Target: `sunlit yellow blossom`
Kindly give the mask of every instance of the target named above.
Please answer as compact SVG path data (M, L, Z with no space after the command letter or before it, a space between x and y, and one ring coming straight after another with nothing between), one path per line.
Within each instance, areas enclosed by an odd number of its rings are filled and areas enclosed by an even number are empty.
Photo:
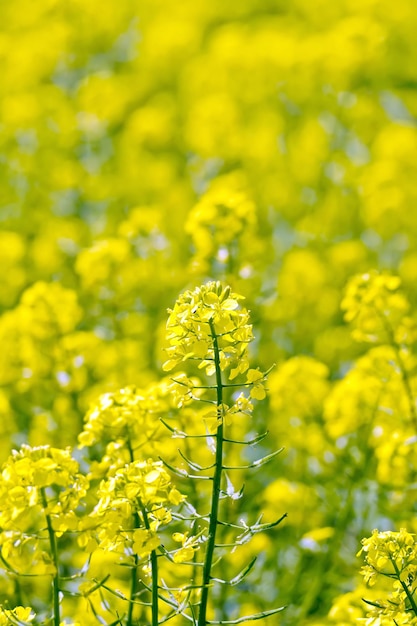
M98 502L94 510L81 526L83 530L78 542L86 551L98 549L123 550L123 546L129 545L138 556L143 557L148 555L161 543L156 531L160 526L168 524L172 519L170 508L179 505L185 498L173 484L161 461L150 460L132 462L120 468L114 468L108 479L101 482L98 491ZM136 527L135 516L140 520L140 527Z
M253 338L249 315L246 309L239 308L239 301L242 297L231 292L230 287L223 287L220 283L210 282L192 291L188 291L181 295L170 312L167 324L167 335L171 345L167 350L169 358L164 365L164 370L169 370L179 363L188 359L195 359L200 362L199 367L203 367L209 375L214 374L214 353L213 342L215 336L218 343L220 358L220 365L222 370L228 370L238 367L243 372L249 368L247 357L247 350L248 344Z
M134 553L141 557L147 556L160 545L160 540L155 532L150 530L144 529L138 529L134 531L132 536L133 540L133 544L132 546Z
M417 183L416 0L316 0L227 2L130 0L121 3L75 0L14 0L0 2L0 269L0 461L23 442L58 447L74 446L80 429L82 447L74 453L91 478L92 490L82 499L82 477L70 489L49 458L33 468L26 461L0 478L0 525L8 562L0 571L1 602L8 611L35 598L36 623L50 622L52 563L48 562L45 508L39 497L44 492L62 563L62 614L55 622L86 625L150 622L146 556L137 567L143 580L134 605L127 602L133 558L131 512L141 488L130 476L122 499L108 486L109 505L102 517L90 518L100 480L108 481L133 460L160 455L181 473L181 487L201 515L208 515L211 480L186 479L187 472L210 478L215 448L214 431L224 424L227 439L255 440L268 430L262 450L285 446L287 452L248 480L243 469L223 473L219 520L241 519L250 525L264 501L270 521L281 509L290 513L284 532L273 530L244 586L243 603L234 599L235 586L214 590L209 621L229 621L284 600L287 613L265 622L323 626L334 595L353 588L354 542L372 524L416 530L416 423ZM223 396L217 406L211 336L194 337L174 355L175 381L164 381L165 391L149 391L149 382L158 381L163 359L165 312L180 292L208 280L221 280L246 297L256 338L248 353L240 352L239 334L213 322L219 341ZM174 605L161 603L159 620L182 626L187 618L173 614L180 602L190 621L197 620L199 590L189 592L193 566L164 559L162 545L157 559ZM72 549L81 518L85 525L81 538L92 552L98 544L97 525L102 520L115 551L97 551L82 573L100 580L111 571L111 579L89 596L77 596L78 574L87 556ZM361 596L376 602L381 576L368 595L359 586L350 612L345 604L332 622L344 626L378 607L358 608ZM251 553L244 543L228 560L219 547L215 576L232 579ZM331 552L309 553L299 547L300 537L334 526ZM226 441L224 463L229 467L250 465L258 457L256 448ZM159 534L181 501L181 493L171 490L169 501L151 511ZM367 273L345 311L358 314L345 324L339 309L344 285ZM397 614L370 614L367 624L413 623L414 613L397 607ZM251 411L265 392L264 378L247 381L249 368L261 371L278 362L268 384L272 398ZM186 520L176 520L171 532L193 533ZM379 284L370 268L390 271ZM220 542L233 532L219 523ZM29 576L5 575L7 566ZM115 566L120 550L127 568ZM246 483L242 501L236 493ZM397 273L404 286L394 287ZM183 569L186 580L174 580Z
M181 548L176 550L173 555L173 559L175 563L183 563L188 561L192 561L195 552L198 548L198 542L197 538L192 536L190 538L187 533L180 533L178 532L173 534L173 539L177 542L182 544Z
M399 624L416 623L417 617L415 610L415 603L413 599L417 586L417 545L414 535L402 528L399 532L389 531L380 532L374 529L371 536L362 540L362 548L359 553L364 555L366 565L361 569L365 582L371 586L377 585L382 577L391 581L392 587L384 599L374 602L368 612L368 619L365 624L383 624L386 615Z
M356 623L357 619L364 617L365 613L365 607L362 598L367 589L359 589L336 597L329 612L329 619L331 623L347 625Z
M142 389L132 386L124 388L116 392L108 393L101 396L96 403L91 406L85 417L84 427L78 438L80 447L93 445L99 442L129 442L133 448L159 443L168 434L161 426L160 419L174 407L175 403L170 390L174 386L171 380L163 379L158 382L151 384L146 388ZM186 388L175 385L177 393Z
M414 342L416 338L416 325L408 316L410 305L401 289L401 282L400 277L373 271L366 274L356 276L350 280L341 306L345 311L345 319L353 325L353 335L355 339L372 343L403 344L409 344Z
M372 423L373 427L391 430L399 425L408 426L412 423L413 415L413 407L408 393L407 384L414 390L415 382L411 374L415 366L415 356L407 351L398 352L393 347L384 345L373 348L355 362L353 366L340 381L335 384L325 399L324 408L324 415L327 429L332 438L336 438L345 434L355 432L361 425Z
M38 338L42 338L59 335L74 330L82 315L80 307L77 301L77 296L75 292L65 288L59 283L38 282L23 293L20 305L21 322L27 332Z
M35 614L31 608L27 607L18 606L13 609L4 609L0 606L0 626L6 626L10 624L25 623L29 623L33 621L35 617Z
M255 240L255 231L257 219L256 208L252 200L248 197L238 176L232 174L212 181L209 189L191 210L185 225L185 231L191 235L195 249L195 255L193 259L193 266L201 272L206 272L213 263L232 269L236 272L242 271L244 264L250 257L251 248Z
M46 523L50 525L50 529L58 537L69 531L75 531L78 526L78 519L75 512L82 498L86 496L89 480L80 472L78 462L72 458L70 449L62 450L46 446L36 447L22 446L19 451L15 451L4 464L0 478L0 524L1 528L0 543L2 556L9 567L18 572L26 572L29 568L32 574L55 574L56 566L48 549L48 543L45 528Z
M375 576L381 573L386 568L392 573L398 569L400 573L407 567L417 561L417 545L414 536L401 528L400 532L387 531L381 532L375 529L370 537L362 540L362 548L358 554L364 553L366 562L375 572Z
M0 517L3 528L13 528L14 520L19 517L25 518L29 508L43 507L42 490L49 489L54 490L54 496L47 508L47 513L55 517L61 528L66 526L65 518L71 527L74 511L80 500L86 493L89 481L80 473L78 462L72 458L70 449L63 450L44 446L36 447L22 446L19 451L15 451L4 465L0 479L1 500L2 504Z

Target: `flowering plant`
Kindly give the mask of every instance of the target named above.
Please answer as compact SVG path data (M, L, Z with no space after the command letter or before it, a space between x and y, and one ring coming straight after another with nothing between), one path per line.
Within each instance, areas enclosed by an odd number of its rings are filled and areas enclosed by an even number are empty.
M228 555L261 532L279 525L285 515L270 523L228 520L227 501L235 503L243 497L243 487L235 488L233 474L240 478L248 469L260 467L278 455L281 450L246 463L238 450L261 441L265 435L245 440L245 421L250 420L254 401L265 398L266 374L250 367L249 345L253 337L248 311L239 304L243 298L218 282L210 282L181 295L170 312L167 323L168 359L162 367L167 372L179 365L190 369L141 389L132 386L103 396L88 410L78 446L90 455L79 463L70 449L24 446L5 462L0 481L1 560L15 579L30 573L52 579L52 612L38 601L34 607L5 608L2 615L12 623L36 622L38 611L55 626L61 626L63 617L82 622L129 626L145 621L155 626L169 620L186 619L199 626L225 622L214 606L220 588L226 589L243 581L253 568L257 557L252 557L240 570L224 577L234 566ZM228 620L233 623L262 619L281 611L282 607ZM77 567L74 552L88 556L81 569ZM178 453L172 445L179 438L185 447ZM103 576L101 563L107 563L108 572Z

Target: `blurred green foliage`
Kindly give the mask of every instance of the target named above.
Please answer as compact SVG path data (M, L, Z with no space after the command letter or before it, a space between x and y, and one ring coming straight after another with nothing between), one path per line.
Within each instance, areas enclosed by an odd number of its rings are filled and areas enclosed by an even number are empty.
M189 1L175 2L16 0L0 3L0 312L0 459L21 443L74 446L86 413L100 395L134 384L144 389L161 379L166 312L181 291L211 279L224 281L244 295L254 323L253 362L264 370L277 363L269 378L269 400L258 404L251 431L270 430L269 449L284 445L287 451L264 473L252 476L245 489L253 510L263 509L268 522L279 512L289 512L285 526L257 540L252 549L261 555L247 591L248 612L288 603L288 609L279 616L279 624L350 624L364 613L354 578L359 540L375 527L415 529L415 444L417 375L414 324L417 295L417 72L417 13L413 0L342 0L338 2L298 0ZM342 302L355 333L343 317Z

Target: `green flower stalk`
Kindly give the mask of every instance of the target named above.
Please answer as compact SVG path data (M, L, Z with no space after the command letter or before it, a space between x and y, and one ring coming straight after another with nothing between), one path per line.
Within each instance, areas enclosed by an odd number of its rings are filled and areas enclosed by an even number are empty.
M216 540L216 535L218 520L218 511L219 507L223 466L223 386L221 373L219 344L213 320L210 317L209 324L213 345L214 363L215 367L217 396L216 400L217 408L218 424L216 432L216 452L215 469L213 477L213 482L211 508L208 533L208 540L205 560L203 569L202 586L202 591L198 626L204 626L206 622L207 607L212 565Z
M271 525L240 526L219 520L220 499L229 496L236 498L241 497L241 492L230 493L230 480L224 485L225 470L243 470L260 465L274 457L275 453L247 466L228 466L225 461L225 444L245 444L254 442L237 441L225 436L225 429L232 425L237 416L250 413L252 409L251 399L263 399L265 395L264 383L265 374L249 367L248 347L253 337L248 311L239 305L242 296L232 293L230 287L224 287L218 282L210 282L192 291L188 291L181 295L170 313L167 325L167 335L171 346L167 349L168 359L162 368L167 371L186 361L195 361L199 370L204 370L208 377L214 376L214 385L201 385L194 379L182 374L173 379L177 386L178 402L181 407L195 401L212 404L213 409L201 411L206 428L206 436L209 449L214 456L214 463L205 468L181 455L196 473L212 470L211 476L200 476L211 481L211 505L209 514L199 519L206 519L208 525L205 541L205 556L202 564L201 592L195 624L199 626L217 622L207 619L211 591L214 583L233 585L241 581L253 566L254 560L237 576L231 582L214 578L213 571L215 552L218 545L216 539L220 525L242 531L240 539L244 536L248 538L253 534L277 524L280 520ZM201 477L168 466L181 476L196 480ZM260 619L278 610L248 617L248 619ZM237 391L241 386L250 388L249 397ZM241 383L233 382L238 376L246 375L245 381ZM197 435L179 434L173 428L175 435L185 437Z

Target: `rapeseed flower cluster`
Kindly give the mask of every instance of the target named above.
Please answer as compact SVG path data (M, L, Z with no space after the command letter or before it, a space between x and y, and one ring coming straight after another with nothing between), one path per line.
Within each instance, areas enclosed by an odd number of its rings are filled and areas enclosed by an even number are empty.
M178 300L170 312L167 324L167 335L170 345L167 349L168 359L163 366L164 371L169 371L177 365L191 359L198 361L198 369L205 369L206 375L211 376L215 373L214 340L219 349L219 363L221 371L225 372L228 380L232 381L238 376L246 373L246 384L252 385L250 396L257 399L264 399L263 375L259 370L249 369L248 346L253 339L252 326L249 322L249 314L247 310L239 307L239 301L242 297L232 292L229 287L224 288L219 282L211 281L192 292L187 290Z
M372 586L375 584L379 576L385 576L393 574L410 583L415 579L417 559L417 545L414 536L402 528L399 532L374 530L371 536L362 540L362 548L358 554L364 554L366 564L362 571L366 582Z
M121 468L110 470L108 479L101 481L97 493L98 501L94 509L85 520L85 527L90 530L81 534L79 544L90 552L97 549L115 551L120 554L120 558L125 559L134 554L141 558L148 556L161 542L156 532L161 524L166 525L172 520L171 507L178 505L184 500L184 496L172 485L171 479L161 461L134 461Z
M243 361L241 366L242 373L250 367L246 357L247 345L253 338L248 312L240 309L238 300L242 297L230 292L230 288L225 288L218 282L210 282L194 291L188 291L182 294L169 314L167 325L168 332L167 336L171 346L167 350L169 358L164 365L164 370L170 370L179 363L191 358L199 359L199 368L205 368L208 375L214 374L213 337L210 327L210 322L214 325L220 340L220 354L222 370L233 366L237 367L237 362Z
M56 574L56 566L46 530L47 526L55 536L60 536L68 531L76 531L78 526L77 507L86 495L90 482L80 471L78 463L71 455L71 450L61 450L47 446L35 447L23 446L19 451L15 451L4 465L0 478L0 498L1 502L0 519L0 543L2 560L13 573L23 574L29 572L33 574Z
M1 526L3 530L11 529L16 524L32 524L37 509L47 513L55 520L56 530L65 528L66 523L70 524L80 501L85 495L89 485L88 481L81 472L78 463L71 455L71 449L62 450L47 446L31 447L24 444L19 451L14 451L12 455L3 466L0 479L1 501L2 505L1 516ZM44 500L44 493L51 495L51 502L46 504Z
M345 319L354 325L352 335L356 340L377 343L403 345L409 345L416 341L416 326L414 321L408 316L410 305L401 289L401 281L399 277L374 271L369 273L354 277L348 284L345 295L341 305L345 312Z
M218 282L210 282L179 297L168 318L169 360L166 369L195 360L209 381L215 373L215 384L204 385L198 377L179 372L173 379L164 378L142 389L130 386L100 396L87 412L83 429L79 436L79 450L85 450L91 456L80 464L72 455L71 449L23 445L4 462L0 482L0 537L1 559L9 574L17 577L27 574L50 577L52 585L53 622L60 625L65 614L78 619L82 605L87 608L89 617L105 621L124 611L129 626L141 611L155 621L162 614L170 617L169 608L179 615L200 611L202 624L211 605L208 600L220 500L227 497L234 501L241 499L242 491L237 490L225 470L235 471L238 477L246 468L235 449L224 456L223 428L227 427L229 436L246 436L236 417L251 416L253 398L265 398L264 373L249 367L248 344L254 339L248 311L239 305L240 296ZM225 529L224 539L237 547L240 543L239 537L256 533L246 523ZM197 490L189 484L187 497L173 483L169 470L180 477L195 481L201 471L202 485ZM172 442L178 436L186 443L179 468L169 464L178 462ZM211 512L197 513L207 500L207 477L213 481ZM100 562L107 562L113 571L101 579L93 574ZM199 464L187 457L196 454L193 437L206 439L206 447L199 446ZM13 614L2 613L12 620L18 613L35 619L31 610L18 607ZM87 560L78 572L74 554L78 548L79 559L87 552ZM160 453L162 445L164 460L144 456L149 452ZM242 383L222 382L223 371L230 380L243 379ZM228 439L227 443L241 447L246 441ZM250 396L236 389L241 385L250 387ZM270 460L268 456L253 463L254 467ZM173 577L172 565L184 569ZM113 592L117 599L110 605L107 599ZM190 575L193 582L187 592L186 580ZM204 560L199 562L196 553L202 551ZM206 435L200 433L203 421L206 426ZM151 602L139 600L144 593ZM159 600L163 601L166 610L158 607ZM202 421L191 419L200 414ZM214 406L208 411L207 402Z
M362 620L367 626L390 622L402 624L415 624L417 620L417 607L414 596L417 585L417 545L414 535L408 532L403 528L399 532L374 530L371 536L362 540L362 548L359 554L364 554L366 565L361 569L365 582L371 587L377 584L381 577L388 578L391 582L391 591L386 595L385 599L372 602L372 608L369 612L367 620Z
M30 607L25 607L19 606L12 609L2 609L0 613L0 626L7 626L11 624L28 624L32 622L36 616Z
M0 145L0 418L1 462L25 441L32 446L75 447L85 414L122 388L142 398L159 378L165 355L165 311L180 292L199 282L224 280L247 298L256 338L250 345L251 358L260 372L277 362L270 381L271 401L256 405L248 390L261 397L265 383L246 383L243 391L225 387L221 412L230 437L255 439L268 429L273 447L285 445L287 453L245 482L245 498L225 499L225 518L233 512L245 520L265 503L271 516L286 501L291 514L279 535L268 533L269 543L252 571L242 612L221 592L215 599L223 621L264 606L267 598L289 606L282 622L322 626L339 590L352 589L355 543L377 525L417 531L414 513L416 412L415 311L417 300L417 144L415 82L416 13L414 0L368 0L274 2L270 0L157 2L150 0L103 1L14 0L0 3L1 130ZM207 391L204 370L193 356L177 366L188 374L173 373L168 412L164 403L140 417L137 402L129 427L134 461L158 455L183 472L197 474L177 452L177 447L204 468L213 462L212 451L199 440L204 422L212 435L219 423L214 390ZM120 425L120 407L85 428L86 445L75 457L87 454L92 464L82 465L92 480L85 510L92 511L99 481L133 460L122 425L113 441L111 420ZM98 586L93 604L103 622L123 621L126 602ZM347 324L339 308L342 295L351 278L371 276L358 299L361 312ZM115 553L95 555L90 572L100 583L103 569L117 570L112 586L129 595L127 569L114 568ZM9 576L0 586L9 600L6 608L30 605L31 578L15 589ZM94 614L68 608L65 622L97 623ZM313 554L306 541L328 527L335 531ZM243 483L244 470L228 470L223 492ZM235 467L243 460L238 445L228 448L227 465ZM226 379L231 368L223 370L224 384L239 384L249 370ZM201 504L207 503L209 480L195 488ZM99 613L104 603L116 607L120 615ZM162 577L175 587L169 560ZM374 282L373 267L391 287ZM248 446L244 463L251 464L255 452ZM240 546L243 555L255 550L252 542ZM63 554L68 555L69 536L62 537ZM46 589L35 587L40 606ZM46 615L36 604L37 622ZM383 317L372 309L373 297Z
M158 438L155 433L159 434L159 418L169 410L169 383L162 381L145 389L140 389L132 386L100 396L98 402L90 407L85 417L84 427L78 438L80 446L91 446L99 442L131 441L134 447Z
M238 174L218 178L213 181L210 187L202 196L199 201L190 211L185 224L185 230L191 236L195 250L192 262L193 269L201 274L212 274L216 263L222 276L221 268L225 269L228 276L233 273L247 278L251 276L253 269L252 261L256 258L257 226L257 213L255 204L248 196Z

